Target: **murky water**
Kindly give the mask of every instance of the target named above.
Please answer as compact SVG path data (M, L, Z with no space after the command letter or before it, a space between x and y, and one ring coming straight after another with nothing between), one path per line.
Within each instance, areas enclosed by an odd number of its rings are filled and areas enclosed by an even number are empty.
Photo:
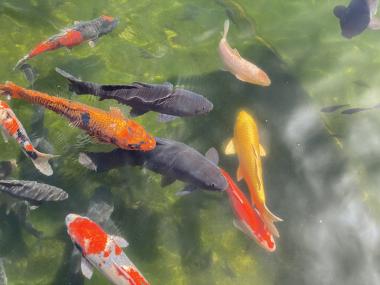
M105 109L118 104L113 101L100 102L89 96L74 97L67 89L67 84L53 69L60 67L86 80L104 83L126 83L137 81L162 83L168 81L203 94L214 103L214 110L207 116L178 120L166 124L158 123L153 112L136 119L155 135L182 141L204 153L211 147L216 147L220 153L222 166L234 175L237 165L236 158L223 156L223 147L232 134L237 111L243 107L255 114L268 155L264 161L264 176L269 207L285 221L277 225L281 234L275 253L269 254L232 226L233 217L226 193L197 192L183 197L174 195L185 186L180 182L161 189L159 174L127 166L100 175L84 169L77 161L79 152L87 150L98 151L112 148L97 143L53 112L40 110L24 102L14 100L10 104L24 124L32 139L43 137L49 141L55 154L61 155L54 163L54 174L51 178L40 175L14 142L7 144L0 142L0 160L17 159L19 167L11 177L48 183L65 189L71 196L67 201L55 204L45 204L31 213L29 220L45 237L38 239L26 231L15 215L6 215L6 206L0 207L0 257L4 258L9 284L83 284L72 277L71 253L73 246L66 233L63 217L70 212L85 213L94 191L99 187L106 187L112 192L115 208L112 218L121 233L130 243L127 253L152 284L368 284L380 284L380 261L378 250L380 243L378 177L380 149L379 112L375 110L350 116L338 113L320 114L320 108L336 104L350 104L355 107L366 107L378 104L379 32L368 31L349 41L340 36L339 23L332 13L333 6L344 3L336 1L292 0L253 1L239 0L194 1L98 0L89 1L35 0L0 0L1 59L0 82L11 80L23 86L29 86L21 73L12 72L13 65L37 43L77 20L89 20L104 14L118 16L121 22L114 32L100 39L95 48L82 45L69 51L63 49L37 57L29 62L40 72L34 88L55 95L67 97ZM223 70L216 51L226 17L232 21L228 40L246 58L252 59L267 71L272 80L270 88L257 87L240 82ZM96 272L93 279L84 284L105 284L105 278ZM129 107L118 105L126 114Z

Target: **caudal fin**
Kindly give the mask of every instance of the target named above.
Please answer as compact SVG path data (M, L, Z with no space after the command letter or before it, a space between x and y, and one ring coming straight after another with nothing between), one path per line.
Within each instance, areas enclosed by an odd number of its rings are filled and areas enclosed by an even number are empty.
M275 215L265 206L265 211L262 215L263 221L271 234L278 238L280 237L279 233L275 225L274 226L274 222L279 222L283 221L281 218Z
M18 69L29 59L29 55L27 55L25 56L18 61L14 67L13 70L17 70Z
M49 164L49 160L53 158L58 157L57 155L54 155L42 153L37 151L37 153L36 151L38 157L36 159L32 160L36 168L43 174L47 176L51 176L53 173L53 171L51 165Z
M79 95L84 94L89 94L91 90L88 88L88 84L87 83L82 81L71 74L57 67L56 66L55 71L69 81L69 90L74 92Z
M229 27L230 23L228 19L226 21L225 19L224 25L224 29L223 38L225 39L227 38L228 30L229 32Z

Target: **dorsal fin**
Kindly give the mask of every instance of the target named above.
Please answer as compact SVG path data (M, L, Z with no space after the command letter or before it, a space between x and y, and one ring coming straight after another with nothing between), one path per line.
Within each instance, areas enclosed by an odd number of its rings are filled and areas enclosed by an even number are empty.
M235 48L234 47L233 52L236 56L241 57L241 56L237 49Z
M110 107L110 113L114 116L122 119L126 119L126 118L120 109L116 107Z

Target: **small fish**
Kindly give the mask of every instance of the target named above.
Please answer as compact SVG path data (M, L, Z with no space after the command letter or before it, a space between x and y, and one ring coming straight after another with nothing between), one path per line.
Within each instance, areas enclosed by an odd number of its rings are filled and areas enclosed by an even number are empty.
M98 269L112 284L119 285L149 285L148 281L144 278L142 274L121 249L128 246L128 242L121 237L109 235L97 224L88 218L74 214L68 214L65 220L68 234L76 247L82 254L81 271L86 278L91 279L94 268Z
M224 33L222 38L219 44L219 54L224 64L225 68L233 74L239 80L253 84L264 86L269 86L271 83L271 81L266 73L261 69L254 64L241 57L237 49L232 49L227 41L227 35L229 28L229 20L226 20L224 24Z
M122 104L128 105L132 107L131 116L139 116L149 111L153 111L173 116L183 117L194 116L209 113L213 108L213 104L204 97L191 91L179 88L175 88L172 84L168 83L162 84L152 84L137 82L130 85L102 85L95 83L81 81L70 74L56 67L56 71L70 82L70 90L78 94L91 94L99 97L100 100L109 99L113 99Z
M0 100L0 128L2 132L4 140L8 143L8 137L13 137L18 143L21 147L24 153L30 158L37 169L43 174L49 176L53 175L53 171L49 163L49 159L56 157L55 155L45 154L40 152L35 149L30 140L23 126L7 103Z
M380 23L379 19L375 18L377 12L378 6L378 0L352 0L347 7L340 5L336 6L333 11L334 15L340 20L340 25L343 36L349 39L360 34L368 28L375 30L380 29Z
M134 166L141 166L162 175L161 186L164 187L173 183L177 180L187 183L186 190L188 193L196 189L201 189L213 191L224 191L228 185L217 164L217 160L211 152L207 152L207 157L201 154L193 148L183 143L168 139L156 138L157 144L156 148L152 151L148 152L134 152L117 149L108 153L94 153L88 152L80 154L79 161L81 164L89 169L99 172L103 172L128 164Z
M253 117L247 111L239 111L235 124L233 137L229 142L225 150L226 155L237 154L239 161L239 166L237 170L237 181L244 179L250 191L252 203L257 209L265 224L271 233L277 237L279 237L279 233L274 224L274 222L282 221L282 219L273 214L267 207L263 179L261 157L266 156L266 152L264 148L260 143L258 127Z
M340 113L342 114L349 115L354 114L360 112L371 110L374 108L351 108L349 109L344 110Z
M4 259L2 258L0 258L0 285L6 285L8 284L8 280L7 278L5 269L4 264Z
M25 78L29 83L32 88L38 76L38 74L36 70L30 65L26 63L24 63L19 67L24 73Z
M154 138L146 132L144 128L135 122L126 118L119 109L111 107L109 112L77 102L58 97L51 96L44 93L23 88L11 82L4 84L0 84L0 90L4 95L8 95L15 99L22 99L30 103L40 105L65 117L70 121L72 125L76 126L87 132L90 136L102 142L115 145L120 148L131 150L137 150L148 151L153 149L156 144Z
M28 60L32 58L45 52L54 50L58 49L62 47L71 48L78 45L82 44L84 42L88 42L91 47L95 46L96 41L102 36L111 32L118 24L119 20L109 16L102 16L93 20L89 21L76 22L73 26L66 28L60 33L51 37L47 40L38 44L37 46L21 59L19 60L14 69L18 69Z
M268 251L271 252L275 251L276 245L274 239L272 235L268 230L261 218L257 210L253 208L248 200L243 193L234 182L230 176L225 170L221 169L222 173L226 179L229 186L226 191L229 197L230 203L232 207L237 218L234 222L235 226L249 237L254 240L262 247Z
M342 108L345 107L349 106L349 104L343 104L339 105L335 105L321 108L320 112L327 113L331 113L337 111L337 110Z
M0 161L0 179L3 179L8 177L17 166L16 160L9 160L7 161Z
M35 204L38 204L42 202L55 201L62 201L68 198L68 193L61 189L54 186L36 182L37 181L12 180L0 180L0 191L18 199L20 199L31 202Z

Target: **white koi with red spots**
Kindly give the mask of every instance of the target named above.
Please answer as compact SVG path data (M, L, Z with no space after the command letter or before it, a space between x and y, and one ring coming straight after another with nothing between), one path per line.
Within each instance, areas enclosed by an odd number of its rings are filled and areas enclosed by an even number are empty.
M53 155L42 153L36 150L32 144L23 126L7 103L0 100L0 129L3 136L5 142L8 142L8 137L13 137L21 147L24 153L30 158L37 169L43 174L49 176L53 175L53 171L49 163L49 159L57 156Z
M128 242L123 238L107 234L100 226L88 218L74 214L70 214L66 216L67 232L76 247L82 254L81 269L84 276L89 279L93 276L93 268L97 268L112 284L119 285L150 285L147 281L136 267L121 249L128 246Z

